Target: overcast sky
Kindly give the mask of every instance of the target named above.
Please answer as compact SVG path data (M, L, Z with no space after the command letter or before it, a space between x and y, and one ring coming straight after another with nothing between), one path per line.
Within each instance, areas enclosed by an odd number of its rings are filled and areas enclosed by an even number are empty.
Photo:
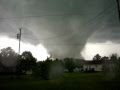
M6 35L13 39L17 37L15 37L19 27L22 27L22 41L24 42L28 42L35 45L42 43L47 49L49 53L50 51L54 57L80 57L80 53L84 48L87 43L105 43L108 41L110 41L115 44L116 43L120 43L120 29L119 25L117 7L116 0L0 0L0 34L1 36Z

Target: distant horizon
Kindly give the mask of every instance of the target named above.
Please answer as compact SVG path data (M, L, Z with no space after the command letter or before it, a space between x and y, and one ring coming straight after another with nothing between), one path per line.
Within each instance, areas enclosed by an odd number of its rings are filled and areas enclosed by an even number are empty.
M88 61L93 59L93 57L97 54L101 55L102 56L110 56L110 55L115 53L119 55L120 55L120 52L118 48L120 47L120 44L115 44L109 41L108 41L104 43L86 43L85 47L81 52L82 57L86 60ZM46 57L50 57L50 53L48 53L47 49L41 44L37 45L33 45L29 43L26 43L22 42L21 49L22 47L21 52L21 53L25 51L30 51L33 55L36 59L37 58L38 61L42 61L46 59L48 58ZM6 36L2 36L4 37L0 37L0 42L2 42L2 44L0 44L0 49L8 47L11 47L14 51L15 49L16 54L18 51L18 41L17 39L13 39ZM76 57L72 57L70 58L74 58ZM68 56L66 57L71 57L69 56ZM53 57L55 57L54 55ZM66 58L65 56L64 58ZM79 56L78 58L80 58Z

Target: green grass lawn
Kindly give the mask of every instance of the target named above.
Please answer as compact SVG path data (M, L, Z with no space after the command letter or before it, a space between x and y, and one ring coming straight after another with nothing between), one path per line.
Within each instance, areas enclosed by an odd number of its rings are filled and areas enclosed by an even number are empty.
M13 79L9 78L12 76L0 76L0 90L8 90L6 89L13 90L38 90L36 89L41 90L120 90L119 88L120 83L118 82L113 81L115 82L113 82L105 78L105 76L101 73L65 73L63 76L57 79L49 80L42 80L33 78L30 76L25 76L28 78L23 78L19 80L17 79Z

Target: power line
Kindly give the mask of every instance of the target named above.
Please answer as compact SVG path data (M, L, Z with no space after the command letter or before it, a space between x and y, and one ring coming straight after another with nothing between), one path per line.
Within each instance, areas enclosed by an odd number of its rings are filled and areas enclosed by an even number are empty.
M110 8L111 6L110 4L110 7L106 8L106 9L99 13L94 17L90 18L87 23L88 24L83 25L86 26L90 24L91 24L91 20L93 22L95 19L99 17L100 18L104 16L104 14L102 13L104 13L110 9L110 12L111 10L111 8ZM43 15L39 16L32 16L18 17L14 17L8 18L10 17L6 18L0 18L1 19L11 19L14 18L12 19L17 18L30 18L34 17L32 18L37 17L51 16L59 16L72 15L81 15L79 14L64 14L62 15L45 15L41 16ZM40 39L33 39L36 40L49 40L59 38L61 38L61 34L60 36L50 37L52 38ZM75 45L82 45L80 44L72 44ZM66 34L63 34L63 36L66 36ZM69 36L69 35L68 34L68 36ZM75 36L75 35L74 34L74 36ZM60 44L59 43L59 45L60 45Z
M80 44L80 43L77 43L77 44L72 44L72 43L69 43L69 44L64 44L64 43L46 43L47 45L56 45L56 46L80 46L80 45L83 45L84 46L85 44ZM88 22L87 25L89 25L91 21L91 20L94 21L96 17L96 18L99 17L99 18L105 15L102 12L94 17L88 20ZM60 38L61 37L61 35L55 37L47 38L46 39L33 39L32 38L30 40L51 40L52 39ZM67 34L63 34L63 36ZM105 12L105 10L103 12ZM114 8L113 8L114 9ZM107 9L106 10L107 10ZM110 10L111 11L111 10ZM85 25L86 25L86 24ZM24 33L23 33L24 34Z
M118 13L119 19L119 23L120 21L120 9L119 0L116 0L117 4Z
M116 8L114 6L111 10L111 3L109 7L108 7L104 10L98 14L94 17L90 18L86 24L84 24L84 28L85 27L95 20L96 19L98 19L98 16L100 18L104 16L103 12L104 13L107 12L108 13L112 11L114 11L112 10ZM35 40L45 40L58 39L62 37L66 36L66 34L61 34L61 35L53 37L42 39L32 39ZM70 35L69 33L68 37ZM110 10L110 11L109 12L109 10ZM77 34L78 34L78 33L77 32ZM75 36L75 35L74 34L74 36Z
M76 16L85 15L96 14L98 13L75 13L77 14L70 13L66 13L68 14L62 13L64 14L53 14L49 15L51 14L47 15L40 15L30 16L26 16L14 17L4 17L6 18L2 17L4 18L0 17L0 19L4 19L2 20L6 19L10 19L21 18L19 19L24 18L35 18L39 17L37 18L44 17L57 16Z
M62 46L65 45L65 46L79 46L79 45L85 45L85 44L62 44L62 43L47 43L47 45L58 45L59 47L60 45ZM60 35L58 36L47 38L46 39L33 39L33 37L30 40L42 40L43 41L49 40L50 41L51 39L56 39L57 38L63 37L64 35L66 35L66 34L63 34L63 36ZM95 20L95 18L98 18L99 15L99 18L103 17L104 15L102 13L98 14L98 15L88 20L88 23L87 23L88 26L90 23L91 20L94 21ZM112 11L112 9L109 12ZM27 36L27 34L24 35ZM29 37L30 35L28 35ZM24 34L24 33L21 33ZM114 9L114 8L113 9ZM102 14L102 15L101 14ZM100 15L101 15L101 16ZM85 26L86 26L86 25Z

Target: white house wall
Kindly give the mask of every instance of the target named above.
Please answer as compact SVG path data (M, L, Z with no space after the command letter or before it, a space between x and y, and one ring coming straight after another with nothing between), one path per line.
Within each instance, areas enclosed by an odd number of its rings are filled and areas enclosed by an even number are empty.
M92 69L93 67L95 71L102 71L102 65L84 65L83 68L85 72L86 68L88 70Z

